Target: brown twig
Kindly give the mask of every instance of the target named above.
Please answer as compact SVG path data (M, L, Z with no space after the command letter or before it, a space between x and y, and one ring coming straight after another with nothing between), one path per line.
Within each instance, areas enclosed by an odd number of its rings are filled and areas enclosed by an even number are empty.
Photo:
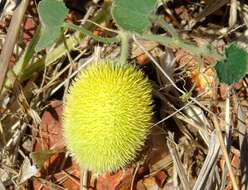
M232 168L226 147L224 141L224 139L222 135L221 129L220 127L217 119L216 116L213 116L213 120L214 126L216 130L220 145L222 153L223 153L224 158L226 162L227 167L229 171L229 173L233 187L234 190L239 190L236 180L234 173L232 169Z
M80 190L87 190L88 188L87 189L88 177L88 170L82 169L81 168L81 173L80 186Z
M8 68L9 62L15 45L19 32L22 21L30 0L22 0L21 2L14 12L8 31L7 36L0 55L0 92L1 92L4 82Z

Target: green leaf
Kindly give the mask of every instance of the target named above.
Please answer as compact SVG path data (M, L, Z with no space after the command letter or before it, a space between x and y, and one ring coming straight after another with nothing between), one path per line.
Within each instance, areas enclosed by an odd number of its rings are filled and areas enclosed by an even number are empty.
M244 77L247 71L248 61L248 54L244 49L240 48L233 44L230 45L230 46L225 49L225 59L221 61L217 62L217 64L215 66L216 71L220 82L225 84L230 85L239 81Z
M34 55L35 53L35 48L37 44L39 39L40 27L41 26L39 26L36 31L31 41L28 45L23 53L13 68L13 72L14 72L18 80L19 80L19 76L23 74L23 72L27 66Z
M118 27L124 30L137 33L142 34L151 26L151 23L149 18L150 16L154 11L156 4L156 0L115 0L113 1L112 10L112 15L114 20Z
M68 10L63 2L64 1L52 0L43 0L39 3L38 7L38 11L41 22L41 29L40 38L38 43L36 47L36 51L38 51L44 48L51 46L59 37L61 33L61 27L67 14L68 14Z

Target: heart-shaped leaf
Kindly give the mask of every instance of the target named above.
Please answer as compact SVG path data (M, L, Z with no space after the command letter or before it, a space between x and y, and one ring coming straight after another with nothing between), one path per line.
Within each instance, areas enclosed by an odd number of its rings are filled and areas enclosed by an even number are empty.
M64 1L52 0L43 0L39 3L38 7L38 11L41 22L41 29L40 38L38 43L36 47L37 52L38 51L44 48L48 47L53 44L55 40L57 40L61 33L61 27L68 12L68 10L63 2Z
M150 19L149 18L154 11L156 4L156 0L115 0L113 1L112 10L112 15L117 26L122 29L127 31L134 32L141 34L145 32L151 25Z
M215 67L219 81L228 85L230 85L242 79L245 75L247 71L248 61L248 54L244 49L240 48L233 44L230 45L230 46L225 49L225 59L218 62Z

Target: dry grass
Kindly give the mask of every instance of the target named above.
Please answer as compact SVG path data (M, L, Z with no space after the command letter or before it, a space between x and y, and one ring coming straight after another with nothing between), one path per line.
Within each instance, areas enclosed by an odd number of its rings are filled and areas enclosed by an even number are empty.
M77 43L72 50L66 49L44 67L38 67L23 81L15 80L15 76L9 72L6 79L14 84L4 89L0 97L0 189L80 189L81 182L81 189L97 189L139 189L191 189L195 190L206 189L247 189L248 183L247 142L247 77L231 88L218 84L213 69L214 60L207 58L197 58L179 49L171 49L152 42L140 40L133 36L130 62L138 65L147 74L153 86L154 106L154 116L150 136L143 151L137 160L125 169L114 174L108 174L101 176L85 172L80 178L80 169L71 159L63 144L61 119L64 99L71 81L86 65L103 58L113 59L119 56L120 46L116 44L109 45L96 43L87 37ZM173 1L159 5L158 13L164 16L179 32L182 37L200 47L204 42L209 42L222 52L225 45L231 42L235 42L247 49L248 3L232 0L221 8L211 6L210 1ZM89 11L71 10L69 20L83 23L88 20L92 20L102 6L101 2L94 4L89 2L84 8ZM12 56L15 62L19 60L27 45L23 39L23 35L28 33L26 28L20 27L21 32L19 37L15 42L15 46ZM1 19L1 48L8 42L7 34L8 20L4 14ZM36 53L30 61L29 65L36 63L43 57L60 50L59 44L44 52ZM100 35L109 33L104 28L114 29L114 25L110 20L102 21L94 33ZM34 0L30 2L30 6L25 13L25 21L30 17L37 27L37 17ZM5 66L0 62L1 76L5 76L4 68L9 63L9 71L13 66L9 58ZM155 34L164 32L155 25L152 30ZM75 35L68 31L64 36L68 39ZM201 12L203 16L194 19Z

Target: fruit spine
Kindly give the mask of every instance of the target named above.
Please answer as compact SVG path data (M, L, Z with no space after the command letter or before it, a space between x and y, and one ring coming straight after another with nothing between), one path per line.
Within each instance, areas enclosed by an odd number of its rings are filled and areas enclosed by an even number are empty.
M152 115L152 106L151 87L148 80L141 71L134 66L129 64L121 65L115 62L107 61L93 64L80 74L70 87L66 100L64 115L64 136L67 147L81 167L100 173L111 171L115 171L123 167L135 158L137 153L142 147L149 131L149 127Z

